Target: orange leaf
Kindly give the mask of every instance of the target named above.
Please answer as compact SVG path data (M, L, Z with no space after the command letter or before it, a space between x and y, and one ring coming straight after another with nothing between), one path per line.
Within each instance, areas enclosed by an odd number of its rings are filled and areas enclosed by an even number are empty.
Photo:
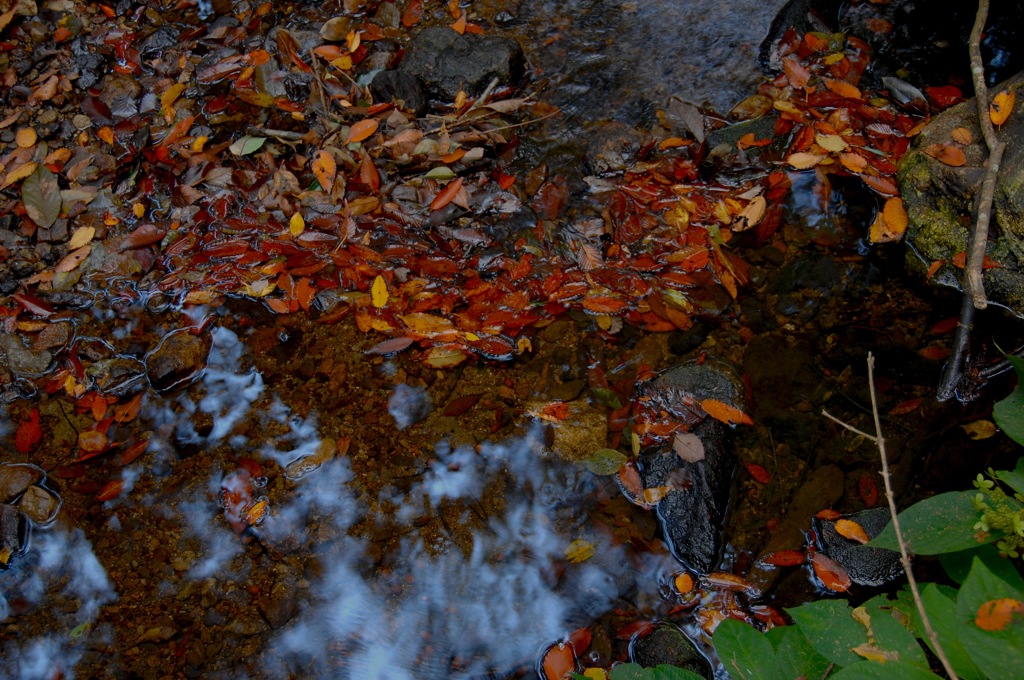
M799 170L808 169L820 163L825 157L822 155L805 152L792 153L785 161L792 167Z
M462 177L458 177L447 185L444 189L442 189L432 201L429 208L433 211L439 210L449 204L456 196L463 185L464 180Z
M809 70L793 57L787 57L782 60L783 69L787 80L791 86L797 89L805 89L812 73Z
M410 27L416 24L420 21L422 14L422 0L411 0L402 15L401 20L404 27Z
M360 142L370 137L378 129L378 121L373 118L368 118L357 122L351 126L348 137L345 143L355 143Z
M324 150L321 150L312 164L312 170L319 183L326 193L331 193L336 176L336 162L332 154Z
M370 157L369 153L364 153L360 165L360 181L374 191L378 190L380 183L380 176L375 165Z
M827 88L834 93L842 97L854 99L861 99L861 93L858 88L844 81L831 79L826 79L825 82Z
M750 417L738 408L723 402L713 399L705 399L700 402L701 408L709 415L715 419L730 425L739 424L750 425L754 424Z
M812 558L812 563L815 574L825 587L836 592L844 592L848 590L851 584L851 580L844 567L832 559L820 552L815 552Z
M108 404L105 398L97 392L93 396L91 404L91 414L97 422L102 420L107 410Z
M960 147L950 144L943 144L937 143L928 146L924 149L924 153L934 158L947 165L954 167L959 167L966 164L966 157L963 151Z
M91 430L87 430L79 433L78 440L78 445L82 452L78 458L85 459L96 455L106 450L109 445L109 441L106 435L102 432Z
M881 243L901 240L905 232L908 224L908 218L901 198L890 198L886 202L882 211L871 226L869 235L871 243Z
M994 96L990 105L990 118L994 126L1000 126L1005 123L1014 108L1015 98L1015 93L1012 91L1002 90Z
M608 295L592 295L583 300L582 307L589 312L604 314L619 312L629 304L627 301L617 297Z
M1024 602L1008 598L1002 598L985 602L979 607L974 622L980 628L990 632L1001 631L1024 616Z
M962 127L957 127L952 131L951 136L953 140L960 144L965 145L971 144L973 141L973 134L969 129Z
M835 529L843 537L861 544L865 544L870 540L862 526L852 520L844 519L840 519L835 522Z
M820 511L815 515L818 519L834 521L840 518L841 514L835 510L829 509L824 510Z
M754 479L762 484L768 484L771 480L771 475L763 466L753 463L746 463L745 466L748 472Z
M840 154L840 162L848 171L855 173L861 173L867 168L868 164L867 160L862 156L856 153L850 152Z
M890 416L904 415L917 409L921 403L921 399L917 398L913 398L901 402L891 409L888 414Z
M861 175L862 181L879 194L890 197L898 195L898 189L890 178L870 175Z
M684 572L684 573L679 574L675 577L673 582L677 591L681 594L686 594L692 591L695 585L693 577L689 574Z
M117 497L122 491L124 484L123 480L120 479L116 480L112 480L102 487L96 496L99 501L107 501Z
M545 654L542 664L543 670L546 680L560 680L576 669L576 664L575 656L571 647L563 643L559 643L551 646Z
M452 30L453 30L460 35L462 35L466 32L467 22L465 13L463 12L455 22L451 26Z
M795 566L803 563L805 559L804 553L796 550L782 550L768 554L759 561L765 564L775 566Z

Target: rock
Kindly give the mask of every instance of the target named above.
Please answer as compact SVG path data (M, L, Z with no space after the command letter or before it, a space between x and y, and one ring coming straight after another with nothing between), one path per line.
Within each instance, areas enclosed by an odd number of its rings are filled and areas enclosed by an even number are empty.
M145 385L145 364L136 358L128 356L117 356L97 361L87 367L86 372L87 377L92 380L96 390L105 395L111 395L121 397L140 391Z
M35 485L28 488L18 502L17 506L35 525L44 528L48 526L54 522L61 508L62 500L57 494L42 486Z
M25 515L13 506L7 505L0 505L0 569L5 569L10 566L11 560L25 551L28 547L31 528L30 523Z
M654 668L663 664L668 664L691 672L710 680L714 677L710 663L687 636L676 626L666 623L656 624L654 631L645 636L635 638L631 643L629 653L632 661L646 668Z
M713 570L717 562L721 546L721 531L725 520L736 457L730 446L728 427L717 420L706 418L692 430L699 437L704 448L704 459L691 462L683 459L669 446L643 451L639 458L638 467L644 488L671 487L655 507L664 539L674 557L690 570L703 574ZM667 370L644 387L643 394L658 408L685 418L683 399L715 399L743 409L742 386L731 370L723 364L708 361L702 364L686 364Z
M42 481L46 475L45 471L33 464L16 463L18 464L0 464L0 503L10 503L32 485Z
M909 260L911 267L922 273L934 262L940 260L947 262L929 279L935 283L960 289L962 271L949 263L954 255L966 249L973 217L973 206L983 178L985 161L988 155L977 121L977 106L975 100L969 100L947 110L934 118L917 137L912 148L902 159L898 176L901 194L909 219L906 240L915 256ZM986 255L1001 266L984 270L985 289L990 302L1009 308L1017 316L1024 317L1024 248L1021 244L1024 239L1024 120L1019 106L997 134L1007 143L997 183L993 205L993 222ZM969 130L973 141L963 148L967 163L959 168L947 165L926 154L925 149L934 144L953 144L951 134L956 127ZM990 91L994 94L1002 89L1017 89L1024 86L1024 72Z
M167 334L155 349L151 350L145 357L146 373L152 387L157 391L164 392L188 385L199 377L205 368L212 341L210 335L206 333L196 335L189 329L180 329Z
M596 409L583 399L566 403L569 415L562 421L552 426L553 438L549 447L561 457L570 461L582 461L597 451L607 446L607 414ZM548 402L525 403L526 408L531 411L540 412Z
M33 350L26 347L22 338L16 335L2 334L0 338L0 353L10 371L19 377L28 378L40 377L46 373L49 368L52 358L51 352L44 350Z
M834 521L815 518L814 525L819 550L843 566L854 583L867 586L881 586L903 574L903 570L899 553L891 550L868 547L841 536L836 530ZM887 508L874 508L843 516L843 517L859 524L870 538L877 536L891 521L890 513Z
M426 113L429 103L424 87L416 77L410 73L399 70L385 70L376 74L369 84L369 88L374 100L380 102L391 101L404 110L412 112L418 117Z
M469 96L480 95L493 79L497 79L501 85L516 85L524 74L524 54L518 43L511 39L473 34L460 35L449 27L429 27L420 32L413 41L400 69L418 78L434 97L451 102L462 88Z

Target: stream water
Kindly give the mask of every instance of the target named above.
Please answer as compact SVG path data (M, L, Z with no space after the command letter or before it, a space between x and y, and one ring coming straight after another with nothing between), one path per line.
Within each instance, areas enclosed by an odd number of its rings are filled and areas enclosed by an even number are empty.
M551 453L552 428L566 428L587 447L608 433L587 383L599 368L611 384L631 384L642 365L658 369L708 355L731 364L745 374L755 426L734 431L739 463L719 571L749 577L766 543L803 543L801 514L832 507L848 513L878 503L875 450L820 417L821 408L863 424L868 401L863 366L868 350L877 354L885 410L920 400L887 419L897 490L959 488L979 464L1000 454L971 440L955 426L972 413L931 400L941 361L921 350L949 342L937 325L955 314L957 299L907 280L898 250L869 250L863 238L876 205L867 193L812 173L795 175L781 236L741 254L751 266L751 283L723 314L702 319L691 330L649 335L630 327L603 333L586 314L571 314L538 331L529 356L510 362L478 361L445 371L369 351L379 339L360 332L348 318L325 324L302 314L277 317L252 300L165 310L153 298L108 296L73 318L78 342L103 337L122 355L141 356L172 330L204 327L210 350L201 371L184 376L184 389L144 392L137 417L120 429L125 441L149 441L132 461L115 450L102 468L73 465L72 447L89 413L70 410L51 394L38 397L47 423L46 450L30 461L48 472L36 485L63 499L0 574L0 675L21 678L533 678L545 649L584 627L592 638L582 660L597 666L625 657L631 636L646 621L671 621L711 655L706 629L728 612L754 617L764 603L780 608L816 596L820 590L806 567L762 577L763 598L708 584L699 596L683 596L671 586L681 567L663 546L653 514L626 501L615 482ZM473 11L526 44L539 95L566 109L524 144L524 168L541 160L568 175L572 215L599 212L586 190L587 138L599 121L644 127L669 95L726 110L757 87L760 45L781 2L525 2L484 4ZM535 415L544 404L564 401L580 406L565 423L552 425ZM1 434L13 440L18 423L5 415ZM0 481L16 472L0 466Z

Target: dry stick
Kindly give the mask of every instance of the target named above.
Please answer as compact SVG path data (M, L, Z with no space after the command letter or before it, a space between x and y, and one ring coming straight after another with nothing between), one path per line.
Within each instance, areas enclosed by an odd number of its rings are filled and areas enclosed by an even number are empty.
M880 455L882 466L882 475L892 523L897 542L900 549L901 563L908 581L914 601L927 635L932 644L932 648L951 680L959 680L957 675L943 649L927 614L913 573L909 555L900 525L892 487L885 442L881 428L881 420L877 402L877 396L874 380L874 356L869 352L867 361L869 386L876 435L872 436L838 419L824 411L823 415L849 430L875 443Z
M938 401L945 401L953 396L962 379L970 342L970 335L973 325L975 309L986 309L987 301L983 280L983 265L987 244L995 186L1006 143L998 141L989 113L989 100L980 48L981 36L987 19L989 0L979 0L975 21L969 40L969 54L978 111L979 122L989 155L977 205L977 218L972 232L968 249L963 286L965 301L962 307L952 354L943 371L937 395Z

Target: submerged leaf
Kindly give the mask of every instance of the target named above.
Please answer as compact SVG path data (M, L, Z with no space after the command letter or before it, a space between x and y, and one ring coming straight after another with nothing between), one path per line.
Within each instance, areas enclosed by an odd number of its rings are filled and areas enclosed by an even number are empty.
M59 215L62 204L60 191L56 176L45 166L39 165L25 180L22 186L22 202L29 217L40 227L46 229L53 225Z

